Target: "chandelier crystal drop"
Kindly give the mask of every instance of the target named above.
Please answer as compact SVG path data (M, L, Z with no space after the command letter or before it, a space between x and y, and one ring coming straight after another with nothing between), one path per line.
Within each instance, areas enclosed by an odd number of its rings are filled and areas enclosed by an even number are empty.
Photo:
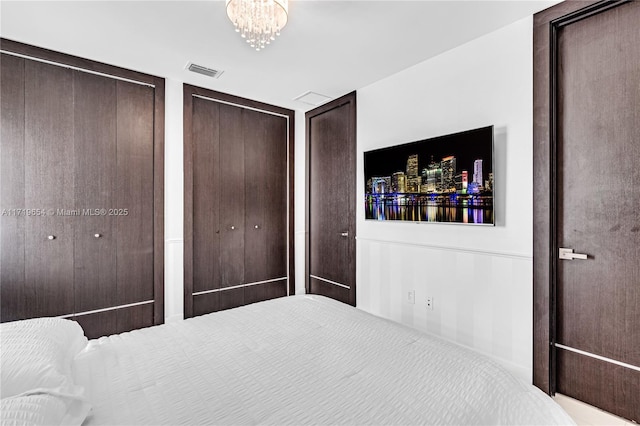
M246 41L251 47L259 51L263 49L279 36L282 29L286 24L288 19L288 0L226 0L226 8L228 17L234 25L236 30Z

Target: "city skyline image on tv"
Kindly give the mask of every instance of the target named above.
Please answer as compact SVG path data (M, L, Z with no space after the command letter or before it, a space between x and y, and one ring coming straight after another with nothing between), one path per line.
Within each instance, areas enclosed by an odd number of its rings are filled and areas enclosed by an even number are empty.
M493 192L494 184L493 161L493 126L485 127L370 151L364 153L365 188L365 218L372 220L479 224L494 225Z

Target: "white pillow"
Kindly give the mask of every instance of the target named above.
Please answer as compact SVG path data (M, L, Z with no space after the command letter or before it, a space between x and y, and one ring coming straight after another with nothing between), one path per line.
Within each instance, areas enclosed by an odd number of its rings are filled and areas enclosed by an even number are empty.
M47 394L33 394L35 395L17 396L0 400L0 423L4 426L58 425L81 425L84 420L89 413L90 407L87 403L81 400Z
M74 356L86 346L87 340L80 325L70 320L55 318L38 318L0 324L0 359L1 365L0 398L5 398L26 393L47 390L63 395L78 396L82 395L83 389L72 382L71 375L71 364Z

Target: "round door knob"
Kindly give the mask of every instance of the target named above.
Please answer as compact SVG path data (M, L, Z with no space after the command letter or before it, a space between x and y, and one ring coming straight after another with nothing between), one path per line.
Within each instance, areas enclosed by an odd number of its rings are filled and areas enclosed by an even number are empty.
M231 226L230 230L231 228L231 230L235 230L235 226Z
M98 233L97 233L95 234L94 235L95 238L100 238L102 235Z
M255 229L259 229L259 226L257 225L254 226Z
M50 235L46 238L48 238L48 240L54 240L56 237L54 235Z

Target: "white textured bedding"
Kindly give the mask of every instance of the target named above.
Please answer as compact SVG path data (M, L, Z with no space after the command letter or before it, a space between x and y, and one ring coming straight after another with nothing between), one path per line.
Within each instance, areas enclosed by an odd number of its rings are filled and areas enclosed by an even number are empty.
M173 323L94 340L76 359L74 369L76 383L85 387L93 409L85 424L403 424L574 424L567 414L540 390L515 378L492 361L468 350L321 296L294 296L256 304Z

